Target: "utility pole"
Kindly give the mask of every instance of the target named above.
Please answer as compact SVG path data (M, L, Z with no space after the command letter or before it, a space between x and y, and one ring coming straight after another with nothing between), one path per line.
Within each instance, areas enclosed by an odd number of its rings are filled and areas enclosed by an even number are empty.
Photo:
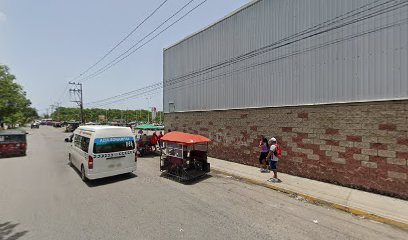
M57 116L57 121L60 121L60 111L59 107L60 109L60 105L61 103L59 102L57 102L53 105L51 105L52 109L55 107L55 109Z
M69 91L74 94L74 100L71 101L77 103L80 108L81 122L81 123L85 123L83 111L83 98L82 83L69 82L69 84L73 86ZM76 100L76 96L75 98L76 95L79 99L80 100Z
M151 97L147 97L146 100L147 100L148 108L147 114L148 116L148 123L150 123L150 109L149 111L150 101Z
M50 112L50 116L53 114L55 105L50 105L50 110L51 108Z

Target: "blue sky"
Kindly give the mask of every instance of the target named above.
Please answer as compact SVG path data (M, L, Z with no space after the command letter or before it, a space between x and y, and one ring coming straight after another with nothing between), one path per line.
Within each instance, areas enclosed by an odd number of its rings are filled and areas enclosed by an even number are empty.
M68 93L63 94L67 83L93 64L118 42L160 4L164 0L69 0L0 0L0 64L8 65L17 78L17 82L23 86L28 96L40 113L44 113L49 106L60 100L63 106L74 106ZM209 0L178 23L124 61L97 77L84 82L84 99L85 103L109 97L162 81L162 52L164 48L216 21L250 1L248 0ZM122 45L107 58L105 64L135 43L188 2L190 0L169 0L166 4ZM162 107L162 95L161 91L152 96L132 99L105 107L108 108L135 109L146 108L150 106ZM189 8L192 8L203 0L195 0ZM96 70L104 63L89 71ZM176 16L181 16L187 9Z

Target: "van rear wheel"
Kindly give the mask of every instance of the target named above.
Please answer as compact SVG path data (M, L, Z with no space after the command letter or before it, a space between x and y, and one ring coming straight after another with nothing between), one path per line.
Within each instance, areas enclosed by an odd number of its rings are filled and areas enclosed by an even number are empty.
M88 180L86 176L84 166L81 166L81 177L82 181L86 182Z

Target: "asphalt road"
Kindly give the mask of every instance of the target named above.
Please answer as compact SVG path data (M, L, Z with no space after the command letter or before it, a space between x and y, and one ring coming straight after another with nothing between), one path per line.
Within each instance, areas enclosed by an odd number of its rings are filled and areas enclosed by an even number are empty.
M160 176L158 158L139 158L136 175L113 177L85 184L74 169L68 165L67 156L68 144L63 141L66 135L59 129L43 126L39 129L29 130L27 156L0 159L0 240L23 239L70 239L251 239L408 239L408 232L383 224L364 219L339 211L303 202L269 189L239 182L226 176L212 174L207 178L191 184L182 184Z

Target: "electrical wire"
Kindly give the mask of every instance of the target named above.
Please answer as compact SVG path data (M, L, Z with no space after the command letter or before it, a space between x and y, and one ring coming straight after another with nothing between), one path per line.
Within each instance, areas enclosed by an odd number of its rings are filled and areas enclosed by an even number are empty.
M362 21L399 8L402 5L406 4L406 0L399 3L376 11L377 12L366 14L365 18L361 18L355 19L343 24L334 27L328 28L323 31L317 32L286 43L283 43L287 40L291 40L302 35L299 35L299 33L295 34L284 39L263 47L230 59L226 61L205 68L185 75L167 80L166 83L167 84L177 83L178 80L187 79L191 79L192 77L196 77L202 75L201 73L206 73L223 68L229 66L234 63L252 58L261 54L275 50L295 43L327 32L353 24L359 21ZM373 7L364 11L370 10L394 1L392 0L379 5ZM309 33L312 31L308 31L305 33ZM319 30L320 28L316 29Z
M161 86L153 89L151 89L140 94L129 96L123 99L120 99L108 102L98 104L91 106L94 107L99 107L104 106L111 105L115 103L121 102L123 101L132 99L146 96L147 94L155 92L163 88Z
M121 54L109 63L102 67L98 70L91 74L85 77L81 80L83 82L98 76L127 58L141 48L152 41L164 32L186 17L192 12L205 3L208 0L205 0L201 2L172 23L168 26L139 46L135 48L138 44L142 42L156 31L175 16L191 3L196 0L191 0L186 4L174 14L170 17L148 34L140 40L130 48L123 53Z
M75 81L80 78L89 71L101 62L108 56L117 48L124 42L132 35L136 32L137 28L138 29L148 20L165 4L168 0L164 0L164 1L160 3L158 7L157 7L146 17L135 27L123 38L117 43L115 44L113 48L112 48L107 52L99 59L92 65L85 70L72 80L73 81Z
M67 82L63 91L58 99L57 103L58 102L62 102L61 101L65 96L65 95L67 92L69 85Z
M270 63L285 59L291 57L311 51L316 50L335 44L373 33L393 27L408 23L408 18L392 24L374 29L358 34L357 34L332 41L313 47L306 49L301 50L285 55L280 56L276 58L265 61L247 66L240 68L234 70L229 72L223 73L213 76L208 77L204 79L193 82L188 83L184 85L170 87L165 89L172 90L182 88L190 86L197 86L205 83L212 82L208 80L214 79L217 80L217 78L226 76L230 75L234 73L241 72L257 67Z
M273 59L259 63L258 63L235 70L231 72L221 74L200 80L200 82L204 82L221 76L225 76L231 74L235 72L247 70L251 68L263 65L272 62L279 60L309 51L316 50L316 49L324 47L344 41L357 37L372 33L378 31L401 24L406 22L400 22L388 26L382 27L351 36L345 37L341 39L337 39L331 42L328 42L324 44L306 49L286 55ZM355 19L349 22L344 23L339 26L330 28L325 30L326 32L345 26L371 18L387 12L392 11L401 7L400 4L407 6L402 4L407 1L403 1L396 5L389 6L385 8L363 16L357 19ZM193 84L197 84L197 82L193 82L188 84L180 86L176 86L172 88L168 88L168 90L187 86ZM114 101L116 102L123 101L129 98L125 98ZM166 87L172 84L165 84ZM131 95L131 92L126 93ZM136 95L130 97L136 97ZM327 22L332 21L331 19ZM338 19L339 17L334 18Z
M151 88L157 87L158 86L162 86L162 82L158 82L158 83L153 84L145 87L134 90L124 93L107 98L91 102L90 102L86 104L90 105L101 102L105 102L105 101L120 97L122 97L136 93L147 90Z
M249 56L253 57L258 55L251 55L258 52L262 53L264 53L259 50L263 50L282 43L288 40L290 40L296 37L304 35L306 33L310 33L316 30L319 30L324 27L328 26L329 25L324 26L324 24L319 24L315 26L290 36L283 39L278 40L278 41L260 48L254 50L236 57L232 58L220 63L218 63L212 66L207 67L201 70L187 74L183 76L177 77L178 78L168 80L167 82L172 81L183 78L188 77L200 72L205 71L213 70L214 67L222 66L224 64L228 64L227 66L231 65L231 63L235 63L235 61L242 60L244 57L244 60L248 58L245 58ZM341 18L338 20L334 21L334 20L339 18L340 16L339 16L331 20L325 22L331 24L332 24L345 19L346 18ZM392 1L392 0L385 3L375 6L363 11L367 11L380 6L388 3ZM343 17L355 11L356 10L353 10L341 16L344 16ZM363 8L372 4L372 3L366 5L359 8ZM351 15L352 16L356 16L354 15L359 14L362 12L356 12L358 13ZM291 41L288 45L292 43ZM378 2L379 0L375 1ZM347 17L348 18L351 16Z

